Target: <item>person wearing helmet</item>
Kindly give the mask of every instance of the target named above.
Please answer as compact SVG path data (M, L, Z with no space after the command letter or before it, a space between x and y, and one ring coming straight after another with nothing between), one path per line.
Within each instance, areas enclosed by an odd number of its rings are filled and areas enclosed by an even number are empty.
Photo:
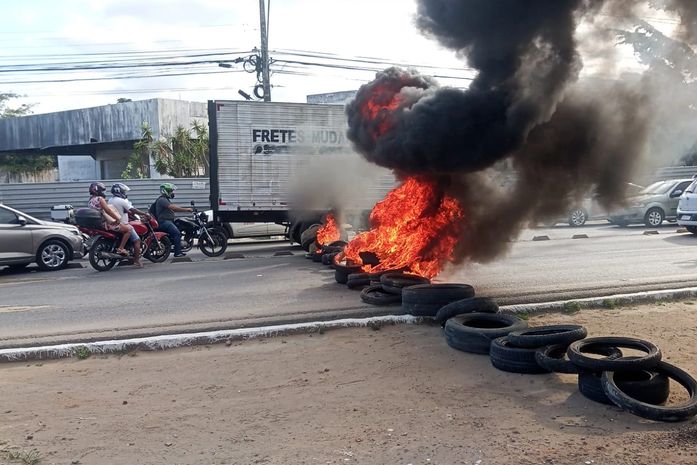
M127 192L131 190L128 186L122 183L114 183L111 188L112 197L109 200L109 205L115 208L117 212L121 215L120 223L128 225L129 215L139 215L149 220L150 216L149 214L135 208L127 197ZM141 243L140 238L133 227L131 227L130 239L133 243L134 255L134 266L140 268L143 266L140 260L141 250Z
M192 212L192 208L176 206L171 201L175 196L176 185L167 182L160 185L160 196L155 203L155 216L159 224L158 230L167 233L171 239L174 246L174 257L181 257L187 255L181 249L181 233L174 223L175 213L180 212Z
M121 223L121 215L107 203L105 197L106 186L100 182L92 182L89 187L90 199L88 202L88 207L100 211L104 220L103 228L109 231L118 232L122 235L121 242L116 251L123 256L129 253L125 250L125 246L133 229L130 225Z

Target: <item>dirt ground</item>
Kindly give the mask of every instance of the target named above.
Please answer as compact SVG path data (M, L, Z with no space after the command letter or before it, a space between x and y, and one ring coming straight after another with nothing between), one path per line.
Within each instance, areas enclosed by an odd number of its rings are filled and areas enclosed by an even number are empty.
M697 421L672 424L649 422L615 408L590 402L578 393L573 375L516 375L493 369L487 357L458 352L447 346L437 326L403 326L353 329L162 352L0 365L0 463L81 464L346 464L697 464ZM531 325L571 322L587 325L590 336L623 335L647 338L660 346L666 359L697 375L696 304L682 302L608 310L588 310L572 315L555 314L530 318Z

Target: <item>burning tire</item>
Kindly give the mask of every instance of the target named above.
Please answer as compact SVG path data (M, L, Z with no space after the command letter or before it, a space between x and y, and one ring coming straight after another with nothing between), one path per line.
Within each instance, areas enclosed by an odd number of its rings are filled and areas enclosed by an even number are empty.
M384 291L388 293L397 294L401 295L404 287L420 284L430 284L430 279L421 276L403 273L385 273L380 278L380 282L382 285Z
M337 252L334 252L330 253L326 253L322 255L322 257L321 261L323 265L332 266L334 257L339 253Z
M347 280L347 287L351 289L357 289L362 288L371 284L371 273L353 273L348 275Z
M623 373L606 372L602 374L601 383L604 393L616 405L636 415L655 421L683 421L697 415L697 381L687 373L679 368L665 362L661 362L649 372L654 376L645 384L652 383L651 393L656 396L653 400L641 397L650 389L644 387L633 392L627 389L622 380ZM680 405L665 406L659 405L667 401L669 388L669 378L683 386L689 392L689 399ZM665 393L662 381L664 376L666 380Z
M357 265L343 265L335 262L336 256L333 265L335 269L335 279L337 283L342 284L347 284L348 276L353 273L360 272L361 267Z
M509 341L516 347L537 348L549 345L559 344L567 346L576 341L584 338L588 335L586 328L580 325L549 325L545 326L533 327L518 331L512 332L508 337Z
M486 297L472 297L452 302L442 307L438 310L434 319L438 324L444 324L449 319L457 315L477 312L478 313L498 313L499 309L498 305L491 299Z
M581 368L590 371L598 372L607 371L633 371L649 369L657 365L661 358L661 352L654 344L640 339L625 337L596 337L576 341L569 346L567 353L570 360ZM586 351L594 354L598 347L608 347L612 347L636 349L645 352L646 356L636 357L625 357L614 359L607 358L599 359L585 355Z
M374 305L391 305L401 303L401 296L384 292L380 283L375 285L371 285L361 291L361 301Z
M509 337L505 336L493 340L490 347L490 356L492 365L500 370L514 373L535 374L548 373L548 370L538 364L535 355L537 349L517 347L511 343Z
M555 344L536 349L536 360L539 365L551 372L570 374L577 374L581 371L578 366L569 360L567 356L568 345L560 344ZM612 347L598 347L594 353L612 358L617 358L622 356L622 352L618 348Z
M508 335L512 331L527 328L527 323L514 315L483 313L470 313L456 316L447 320L444 330L446 341L453 348L470 353L489 354L492 339Z
M637 370L639 371L617 372L612 374L617 390L621 392L623 397L628 396L639 402L657 405L665 403L669 395L669 380L666 374L651 370ZM596 372L582 372L578 376L578 387L583 396L598 403L613 405L613 401L605 393L602 382L602 373Z
M406 313L417 316L435 316L440 309L447 304L459 300L467 298L474 297L474 290L472 286L465 284L420 284L402 288L402 303L403 309Z

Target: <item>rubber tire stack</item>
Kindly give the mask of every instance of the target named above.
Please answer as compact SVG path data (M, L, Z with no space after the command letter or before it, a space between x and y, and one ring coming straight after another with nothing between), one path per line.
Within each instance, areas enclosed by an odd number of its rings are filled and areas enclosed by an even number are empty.
M474 290L472 286L465 284L419 284L402 288L402 308L405 313L417 316L424 316L435 317L440 309L444 306L452 302L468 298L474 297Z
M445 340L449 346L461 351L479 354L489 354L492 340L507 335L513 331L526 328L528 324L523 320L513 315L494 313L468 313L455 316L447 320L444 329Z

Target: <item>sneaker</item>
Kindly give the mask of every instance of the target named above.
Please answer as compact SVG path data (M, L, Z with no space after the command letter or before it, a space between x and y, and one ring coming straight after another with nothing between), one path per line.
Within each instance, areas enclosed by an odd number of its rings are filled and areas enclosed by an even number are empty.
M174 254L174 256L175 258L182 257L186 256L186 253L182 252L178 254Z

